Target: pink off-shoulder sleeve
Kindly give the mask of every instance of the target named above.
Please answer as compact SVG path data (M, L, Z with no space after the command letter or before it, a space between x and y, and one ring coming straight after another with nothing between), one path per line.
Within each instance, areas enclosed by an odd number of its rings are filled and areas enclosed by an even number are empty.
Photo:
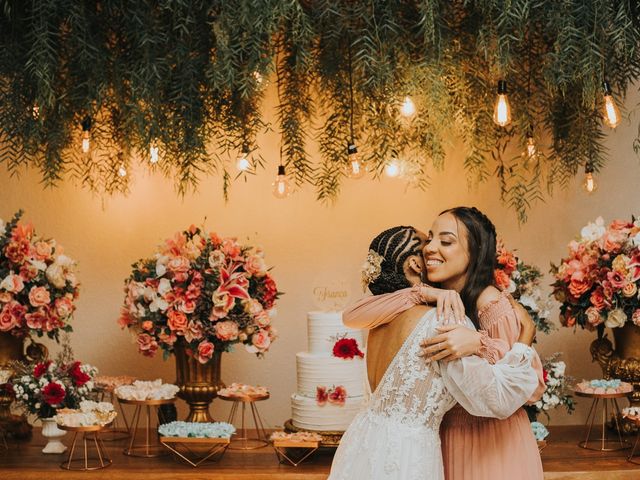
M493 340L500 340L507 343L509 349L517 340L520 334L520 321L518 320L516 312L511 304L509 293L502 291L498 299L486 304L478 313L478 317L481 326ZM538 354L534 349L534 354L532 360L532 367L536 372L538 379L538 384L532 396L529 400L529 403L534 403L540 399L546 388L543 375L542 367L542 363ZM505 351L500 357L504 356Z
M421 303L420 292L419 294L420 286L413 286L415 287L402 289L391 293L364 297L345 309L343 313L343 322L347 327L355 329L371 329L383 324L388 323L397 315L410 308Z

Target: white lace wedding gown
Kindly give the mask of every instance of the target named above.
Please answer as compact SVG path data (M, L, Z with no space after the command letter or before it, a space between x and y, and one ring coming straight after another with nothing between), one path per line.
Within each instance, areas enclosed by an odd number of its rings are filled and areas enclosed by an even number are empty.
M329 480L435 480L444 478L439 433L439 428L443 415L458 402L472 415L501 418L507 418L526 402L537 386L537 377L531 366L532 349L518 342L497 365L491 365L483 359L473 356L447 363L428 363L419 356L421 339L434 335L437 324L436 313L434 309L424 315L395 356L366 406L355 418L343 436L334 458Z

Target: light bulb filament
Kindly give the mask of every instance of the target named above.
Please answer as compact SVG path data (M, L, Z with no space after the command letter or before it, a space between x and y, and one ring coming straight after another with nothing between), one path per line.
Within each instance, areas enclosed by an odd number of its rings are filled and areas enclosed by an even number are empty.
M414 103L410 96L406 96L401 106L400 111L400 112L403 117L408 118L412 117L416 112L416 108Z
M90 135L88 130L83 131L82 146L82 151L87 154L90 150Z
M612 128L616 128L620 121L620 115L617 107L615 101L611 95L607 95L604 97L605 103L605 116L607 124Z
M156 144L152 143L149 150L150 156L150 161L152 164L156 164L158 162L159 158L159 150Z

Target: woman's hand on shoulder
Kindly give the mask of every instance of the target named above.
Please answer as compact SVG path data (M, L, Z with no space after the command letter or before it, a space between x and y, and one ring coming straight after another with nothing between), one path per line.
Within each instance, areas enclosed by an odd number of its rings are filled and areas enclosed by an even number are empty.
M439 335L423 340L421 343L422 350L419 356L424 357L428 361L435 361L439 360L448 361L455 360L467 356L475 354L481 347L481 334L475 330L461 325L446 325L437 328Z
M465 310L464 305L458 292L454 290L447 290L436 288L422 283L420 287L420 296L423 302L429 304L436 304L436 308L438 319L444 323L452 323L465 324Z

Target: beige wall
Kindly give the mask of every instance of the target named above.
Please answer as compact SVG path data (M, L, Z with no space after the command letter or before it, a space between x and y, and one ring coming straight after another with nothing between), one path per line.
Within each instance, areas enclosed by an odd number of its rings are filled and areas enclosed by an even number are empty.
M229 203L223 203L219 178L203 179L199 192L179 199L170 182L141 168L135 171L130 196L102 199L66 182L56 189L43 189L37 173L27 171L18 179L10 177L3 166L0 170L0 218L6 219L21 207L40 233L57 239L78 263L82 288L71 342L78 358L98 366L103 374L131 374L141 378L174 380L174 360L148 359L138 354L130 335L115 324L122 299L123 280L128 276L132 262L153 252L155 245L181 228L206 221L206 227L223 235L233 235L262 245L280 289L286 293L279 302L276 323L281 336L262 361L242 349L223 357L223 379L228 383L235 381L269 386L273 398L259 406L269 426L281 425L290 415L289 395L296 390L295 353L306 349L306 312L314 308L312 287L341 279L349 284L353 300L360 295L359 270L371 238L385 227L408 223L426 229L436 214L444 208L462 204L475 205L490 215L508 246L518 249L520 257L546 271L551 260L556 262L565 252L567 243L585 223L601 214L606 220L638 213L640 167L631 147L639 117L634 116L606 138L611 162L598 178L600 190L590 198L580 188L577 181L544 204L536 205L527 224L519 227L514 214L499 202L496 183L488 183L468 192L459 154L451 151L444 173L434 173L429 191L406 190L404 182L391 179L348 181L334 206L325 206L315 201L315 192L307 186L284 201L274 199L270 191L278 153L278 136L272 132L259 139L264 157L270 162L268 170L233 186ZM561 350L568 365L568 373L579 379L598 377L602 374L587 352L593 333L563 329L539 339L538 350L542 356ZM582 400L572 418L561 412L552 414L552 423L583 423L587 405ZM229 406L217 400L211 409L216 418L226 418ZM633 107L640 98L633 94L626 104Z

